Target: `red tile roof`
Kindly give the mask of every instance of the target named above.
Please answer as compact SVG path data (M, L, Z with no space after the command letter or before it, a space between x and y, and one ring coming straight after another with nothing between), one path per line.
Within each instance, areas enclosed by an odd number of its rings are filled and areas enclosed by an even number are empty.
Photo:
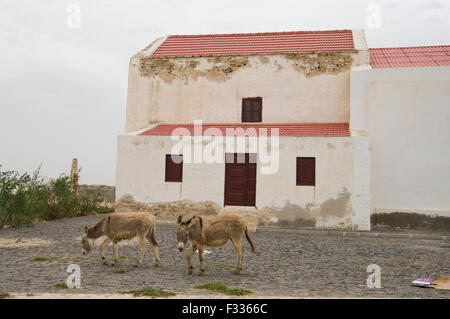
M301 31L260 33L226 34L194 35L171 35L156 49L152 55L153 57L196 56L255 54L264 53L281 53L300 52L323 51L333 51L354 50L353 36L351 30L336 30L332 31Z
M441 66L450 66L450 45L446 45L444 46L434 46L412 47L382 48L376 48L370 49L370 63L372 68L389 68L412 67Z
M222 136L226 136L227 128L236 129L240 128L243 130L238 130L234 135L232 131L228 136L244 136L247 129L252 128L256 129L247 131L247 136L260 136L271 135L271 129L278 128L279 130L279 136L304 137L341 137L350 136L349 125L348 123L307 123L285 124L253 124L235 123L231 124L202 124L202 135L204 135L206 129L215 128L220 130ZM173 131L178 128L187 129L189 130L191 136L194 134L194 124L162 124L160 125L140 134L141 135L152 136L171 136ZM214 135L213 131L209 131L207 135ZM266 133L265 133L259 129L267 129ZM199 132L195 132L197 137ZM173 134L176 135L183 135L182 134Z

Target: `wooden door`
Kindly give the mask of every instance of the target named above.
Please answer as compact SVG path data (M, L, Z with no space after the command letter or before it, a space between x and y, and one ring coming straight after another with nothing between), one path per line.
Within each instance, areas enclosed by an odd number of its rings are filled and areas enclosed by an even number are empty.
M225 198L224 203L225 205L248 206L255 206L256 192L256 154L239 154L226 154L225 173ZM241 158L241 163L237 162Z

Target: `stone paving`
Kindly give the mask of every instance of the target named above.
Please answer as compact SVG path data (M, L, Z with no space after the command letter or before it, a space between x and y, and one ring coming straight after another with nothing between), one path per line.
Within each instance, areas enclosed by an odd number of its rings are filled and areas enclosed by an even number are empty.
M252 254L248 243L244 238L244 268L240 276L232 274L238 258L230 242L221 247L207 247L205 274L198 276L198 255L193 255L194 275L187 274L185 255L176 249L175 223L158 222L157 235L160 250L161 264L158 268L153 266L154 261L153 252L149 244L143 266L138 268L134 267L139 248L134 241L124 242L120 246L121 263L119 267L102 265L97 247L89 256L82 255L80 241L84 226L93 224L105 216L91 216L38 223L32 227L1 229L0 234L0 291L23 296L45 294L77 294L89 296L93 294L116 294L145 287L153 287L175 292L178 296L215 297L221 294L195 289L196 285L207 283L222 282L232 287L244 288L253 292L252 296L335 298L355 297L360 298L450 298L450 291L414 287L410 284L412 280L422 277L436 278L439 273L450 274L450 242L446 240L421 240L328 236L320 233L306 234L259 228L256 233L251 233L256 247L257 254ZM74 263L81 267L81 289L61 289L52 285L64 283L68 275L66 267ZM367 289L366 281L368 274L365 270L369 264L378 264L381 268L382 289ZM108 246L108 258L112 256L112 248Z

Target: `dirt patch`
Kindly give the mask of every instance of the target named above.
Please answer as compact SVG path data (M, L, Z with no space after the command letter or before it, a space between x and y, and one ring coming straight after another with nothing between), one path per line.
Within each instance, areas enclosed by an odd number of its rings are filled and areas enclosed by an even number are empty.
M320 207L320 215L324 217L327 216L343 217L348 214L352 212L352 208L350 204L350 200L351 194L344 188L342 192L338 196L338 198L334 199L329 199L322 203Z
M336 198L331 198L323 202L320 206L310 203L304 207L297 205L288 203L280 209L277 209L266 207L258 211L259 215L258 220L258 225L266 225L288 227L317 227L317 225L330 218L337 218L338 220L337 224L333 226L329 226L329 228L352 228L352 219L348 218L343 221L338 221L347 216L353 215L353 210L350 201L351 195L345 187ZM322 225L321 228L328 227Z
M315 227L316 225L316 220L314 219L300 218L296 218L292 219L283 219L276 223L276 226L283 227L291 228L302 227ZM272 225L271 223L268 225Z
M276 224L277 226L294 227L316 227L316 220L310 211L309 207L304 208L298 205L292 204L288 202L282 209L274 214L276 216L270 219L268 224Z
M54 243L51 241L36 237L37 238L29 237L23 237L25 238L20 237L16 238L14 237L12 238L0 238L0 248L6 248L10 247L17 248L22 247L44 246L48 246Z

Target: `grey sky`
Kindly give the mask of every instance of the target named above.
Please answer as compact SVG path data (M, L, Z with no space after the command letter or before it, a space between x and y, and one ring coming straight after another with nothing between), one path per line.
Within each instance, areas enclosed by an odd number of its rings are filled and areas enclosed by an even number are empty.
M338 1L334 0L296 1L260 1L253 0L201 1L163 0L159 1L47 0L0 0L0 59L2 68L0 75L0 162L3 170L33 171L42 162L42 175L52 177L69 172L72 158L77 157L82 168L81 183L115 185L115 175L117 136L124 132L127 85L127 71L129 58L159 36L171 34L225 33L365 28L369 47L408 46L450 44L450 0ZM81 29L67 28L67 6L75 3L81 8ZM381 28L368 28L366 24L368 17L367 7L375 3L380 7Z

